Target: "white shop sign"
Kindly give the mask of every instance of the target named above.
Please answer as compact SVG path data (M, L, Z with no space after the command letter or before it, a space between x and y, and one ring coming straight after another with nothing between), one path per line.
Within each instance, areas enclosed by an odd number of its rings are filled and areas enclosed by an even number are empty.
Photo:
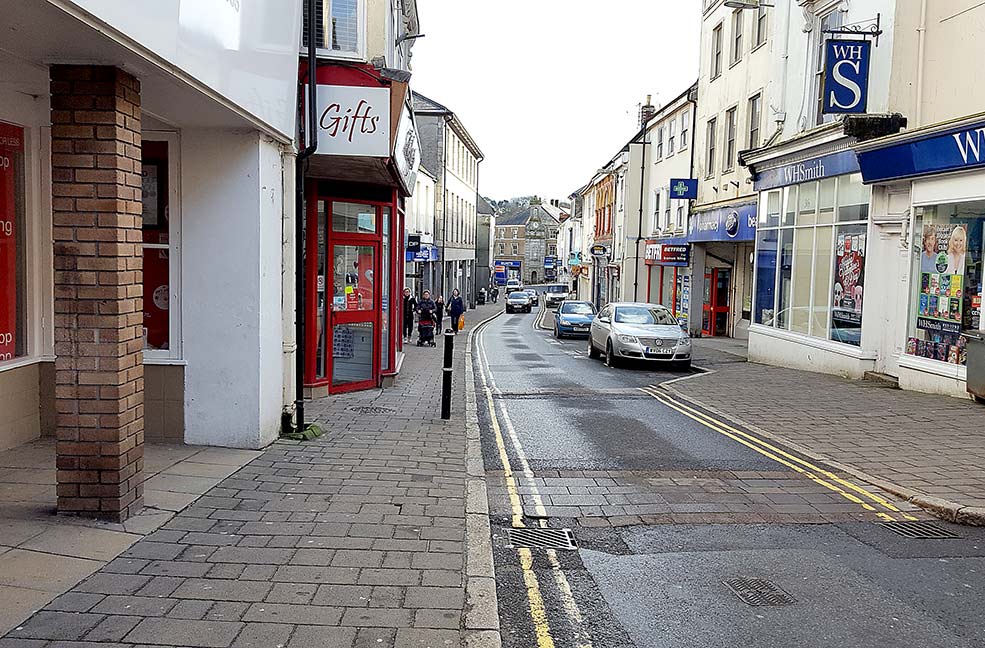
M318 143L316 154L379 157L390 157L390 89L384 88L318 85Z

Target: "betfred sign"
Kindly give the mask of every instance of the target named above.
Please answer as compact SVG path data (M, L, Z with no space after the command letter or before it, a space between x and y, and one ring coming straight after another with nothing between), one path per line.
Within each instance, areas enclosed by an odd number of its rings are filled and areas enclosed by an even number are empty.
M689 264L690 245L685 242L679 241L667 242L648 241L645 250L645 263L648 265L663 265L685 267Z
M317 89L318 114L318 142L316 154L375 157L390 157L390 88L320 85ZM412 121L405 123L406 134L410 134ZM408 174L416 162L408 165Z

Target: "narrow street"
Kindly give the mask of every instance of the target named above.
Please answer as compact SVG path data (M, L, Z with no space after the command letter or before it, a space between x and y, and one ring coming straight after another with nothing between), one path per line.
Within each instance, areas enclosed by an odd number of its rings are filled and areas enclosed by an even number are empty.
M985 637L976 617L985 599L979 576L985 568L985 533L980 529L935 523L959 537L948 539L909 539L882 525L930 520L923 511L669 396L659 384L689 376L645 366L611 369L588 357L585 340L555 340L549 330L552 314L503 314L477 333L473 359L491 517L503 645L514 647L813 646L979 646ZM510 528L569 529L577 549L562 549L564 535L510 538ZM700 341L696 341L695 366L702 366Z

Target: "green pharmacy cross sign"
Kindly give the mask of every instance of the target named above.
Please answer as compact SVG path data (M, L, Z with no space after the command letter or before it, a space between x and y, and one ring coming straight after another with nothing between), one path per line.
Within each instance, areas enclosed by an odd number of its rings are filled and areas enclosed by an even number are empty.
M678 199L697 199L697 179L671 179L670 184L670 188L671 198Z

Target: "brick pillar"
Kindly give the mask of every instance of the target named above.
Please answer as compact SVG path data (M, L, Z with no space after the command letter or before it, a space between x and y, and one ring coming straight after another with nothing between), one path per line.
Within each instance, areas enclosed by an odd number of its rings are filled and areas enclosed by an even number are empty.
M52 177L54 260L58 510L121 522L142 506L143 428L142 293L140 107L140 81L113 66L56 65L51 67Z

